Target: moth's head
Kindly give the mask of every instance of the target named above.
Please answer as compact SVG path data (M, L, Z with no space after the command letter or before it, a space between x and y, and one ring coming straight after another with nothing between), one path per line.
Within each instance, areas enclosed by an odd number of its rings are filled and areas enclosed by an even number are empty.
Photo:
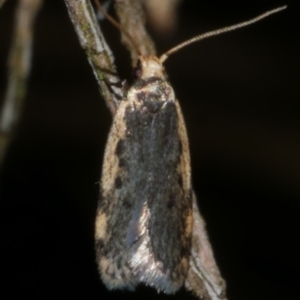
M156 56L152 55L153 56L140 56L137 65L134 70L134 74L136 78L145 79L151 78L152 77L165 78L165 74L163 65L160 61Z

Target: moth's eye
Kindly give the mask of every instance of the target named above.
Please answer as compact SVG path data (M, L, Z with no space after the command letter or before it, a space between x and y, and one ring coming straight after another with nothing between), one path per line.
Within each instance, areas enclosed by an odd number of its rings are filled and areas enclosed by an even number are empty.
M133 68L133 75L135 79L137 79L141 77L142 75L142 66L140 60L138 60L137 65L137 66Z

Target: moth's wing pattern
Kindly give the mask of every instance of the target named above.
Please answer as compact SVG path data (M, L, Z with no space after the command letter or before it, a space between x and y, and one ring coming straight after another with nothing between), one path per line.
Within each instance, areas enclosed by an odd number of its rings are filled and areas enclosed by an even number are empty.
M120 105L111 130L105 154L102 179L102 198L99 203L96 225L97 259L102 278L109 288L133 288L139 281L168 293L173 293L181 287L187 275L191 241L192 221L192 211L189 154L185 127L179 106L175 100L173 90L165 80L152 80L150 81L139 80L131 89L128 94L127 100Z
M127 231L131 218L132 210L135 205L134 200L128 193L129 188L126 184L127 175L126 166L127 164L123 157L126 150L124 146L124 142L126 135L126 124L124 118L124 113L129 104L125 101L121 101L115 116L107 141L104 158L102 171L101 186L96 219L95 233L96 249L96 258L100 274L105 285L110 289L128 289L133 290L137 284L138 280L131 271L128 260L128 252L126 248Z
M137 97L145 103L152 97L152 102L160 102L164 105L154 114L148 111L143 113L139 112L127 116L134 128L140 128L139 132L140 136L133 137L133 141L140 141L136 148L140 148L134 157L138 163L136 167L143 165L146 171L140 184L144 187L139 198L141 200L130 228L130 262L134 274L143 282L167 293L173 293L181 287L187 274L190 249L192 222L190 171L188 145L184 124L179 106L169 85L164 81L157 81L150 95L136 92ZM160 97L169 99L163 102Z

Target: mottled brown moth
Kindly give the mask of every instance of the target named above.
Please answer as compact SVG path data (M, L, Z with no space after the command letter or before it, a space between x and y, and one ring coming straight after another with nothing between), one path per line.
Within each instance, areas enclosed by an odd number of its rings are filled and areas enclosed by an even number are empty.
M191 290L201 290L196 295L203 299L225 299L224 291L225 287L216 267L196 201L192 188L190 158L187 134L182 112L171 85L168 81L162 64L168 55L189 43L214 35L246 26L286 7L282 7L268 12L252 20L201 35L172 49L159 58L155 56L140 56L137 68L137 78L127 92L126 96L119 103L107 141L102 170L100 199L98 204L95 233L97 262L102 279L108 289L126 289L133 290L140 282L166 293L174 293L184 285ZM204 260L211 257L212 265ZM206 251L205 255L200 255Z

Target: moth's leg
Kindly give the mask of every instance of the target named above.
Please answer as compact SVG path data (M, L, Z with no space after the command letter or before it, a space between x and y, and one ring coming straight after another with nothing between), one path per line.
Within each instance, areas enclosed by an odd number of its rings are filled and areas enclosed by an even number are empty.
M128 89L126 81L122 80L120 80L117 76L119 75L115 72L112 72L108 69L102 69L103 75L103 81L105 82L110 93L114 96L116 108L117 110L120 101L124 98L124 94L122 93L120 93L120 89L124 91Z

